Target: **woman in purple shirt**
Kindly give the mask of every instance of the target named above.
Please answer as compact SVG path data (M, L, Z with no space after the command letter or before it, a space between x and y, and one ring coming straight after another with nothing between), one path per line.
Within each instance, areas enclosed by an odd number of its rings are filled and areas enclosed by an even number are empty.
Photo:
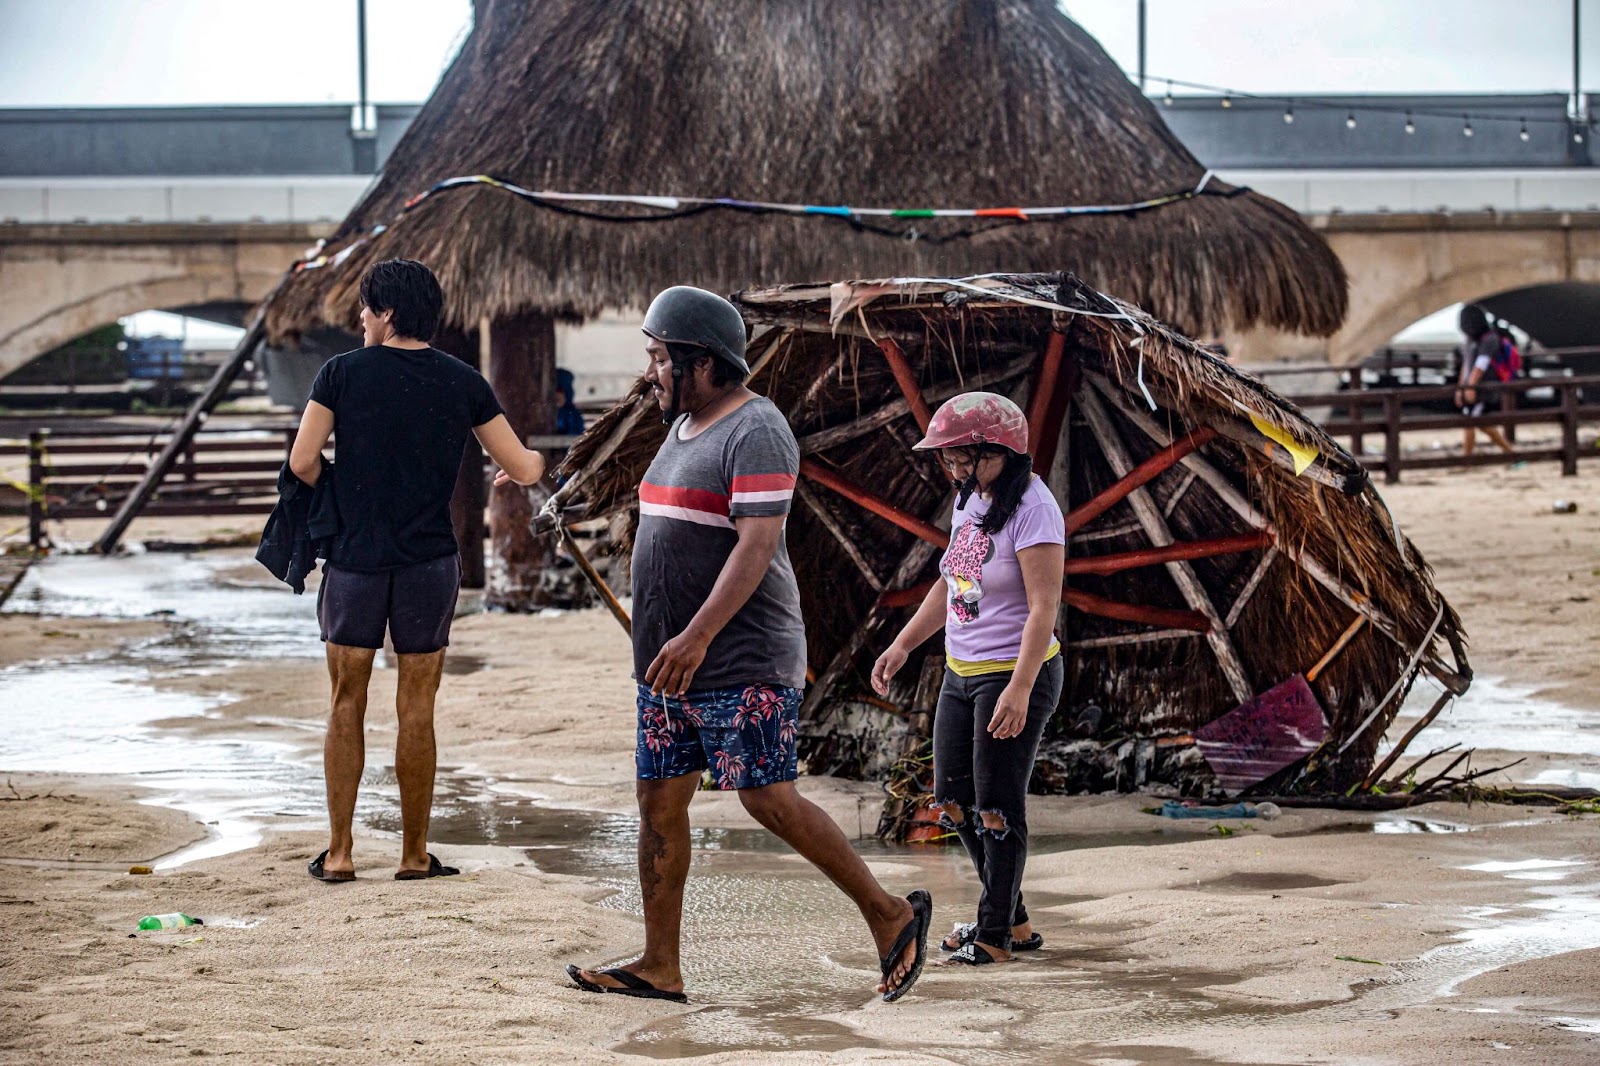
M1061 593L1065 540L1063 512L1047 485L1033 473L1024 414L1009 398L973 391L948 400L934 415L918 449L935 449L957 489L950 545L939 565L945 583L936 585L873 668L872 685L881 696L912 650L944 628L947 664L934 723L935 802L942 808L941 823L957 832L983 884L975 922L958 924L943 944L954 962L978 965L1010 960L1012 951L1038 949L1043 939L1033 931L1019 891L1027 852L1026 796L1043 729L1059 703L1065 673L1055 628Z

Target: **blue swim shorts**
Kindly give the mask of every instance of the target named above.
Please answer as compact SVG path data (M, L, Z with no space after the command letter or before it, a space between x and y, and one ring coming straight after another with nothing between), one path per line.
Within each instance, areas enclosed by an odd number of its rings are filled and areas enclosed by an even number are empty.
M802 694L798 689L773 685L753 685L688 692L684 697L657 696L645 684L637 687L638 721L636 751L636 776L643 780L662 780L710 769L719 790L755 788L796 779L798 712Z

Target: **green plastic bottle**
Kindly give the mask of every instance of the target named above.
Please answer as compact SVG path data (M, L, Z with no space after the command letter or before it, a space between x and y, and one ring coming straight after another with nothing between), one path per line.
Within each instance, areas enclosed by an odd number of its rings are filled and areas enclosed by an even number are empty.
M192 917L182 913L175 912L161 915L148 915L140 919L137 927L141 930L148 931L180 928L205 924L202 919Z

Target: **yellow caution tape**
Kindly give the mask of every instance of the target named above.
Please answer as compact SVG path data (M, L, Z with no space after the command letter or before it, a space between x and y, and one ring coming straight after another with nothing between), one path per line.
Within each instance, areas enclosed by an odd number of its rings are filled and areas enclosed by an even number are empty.
M1250 418L1255 428L1267 438L1283 447L1292 456L1294 472L1298 476L1320 456L1319 449L1301 444L1283 430L1267 422L1252 412Z

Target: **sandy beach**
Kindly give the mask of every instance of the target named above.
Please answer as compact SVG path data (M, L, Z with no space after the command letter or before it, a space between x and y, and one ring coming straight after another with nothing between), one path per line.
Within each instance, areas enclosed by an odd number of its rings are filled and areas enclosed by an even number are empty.
M282 594L242 550L179 559L54 560L30 573L0 619L0 699L46 700L71 720L75 680L144 693L146 710L96 726L97 773L75 769L64 745L57 765L27 737L52 736L50 723L19 721L0 757L0 912L9 926L0 954L0 1062L145 1062L228 1054L250 1062L620 1062L641 1056L723 1062L1395 1063L1576 1063L1600 1061L1600 904L1596 819L1541 808L1434 804L1383 815L1292 809L1273 821L1167 823L1143 812L1148 796L1034 797L1027 894L1047 949L1011 965L975 971L931 967L905 1002L876 1003L872 946L847 900L752 826L733 797L704 793L695 802L697 852L688 906L687 1007L594 996L569 987L561 968L625 958L641 941L632 865L632 693L625 637L603 611L536 617L472 614L458 618L438 714L440 785L432 840L462 877L414 884L391 880L398 844L392 760L394 671L374 673L355 884L320 885L303 868L319 848L319 748L327 685L317 655L310 601ZM1600 780L1599 707L1590 643L1600 634L1600 491L1549 466L1419 477L1384 493L1464 618L1485 706L1462 704L1436 728L1489 739L1474 766L1528 758L1509 779ZM931 888L938 930L971 917L977 883L955 849L883 847L870 840L882 796L873 784L804 779L894 891ZM149 617L172 574L218 591L194 611ZM138 573L119 617L94 612L93 597L125 595L82 568L91 563ZM139 916L178 910L205 918L203 928L136 934ZM244 630L228 606L274 603L271 625ZM1542 716L1577 743L1527 752ZM1536 715L1528 728L1486 729L1502 711ZM1556 497L1578 502L1576 514L1551 513Z

